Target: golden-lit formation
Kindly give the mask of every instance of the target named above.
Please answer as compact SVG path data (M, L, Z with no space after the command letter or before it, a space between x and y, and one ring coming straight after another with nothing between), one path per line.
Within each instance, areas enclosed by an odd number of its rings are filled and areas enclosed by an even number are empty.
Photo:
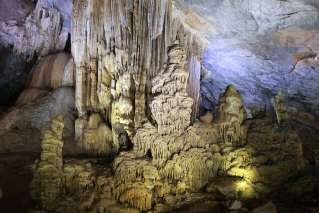
M236 212L268 213L285 212L316 212L318 205L319 174L318 170L319 152L319 97L319 44L319 5L315 1L251 0L233 1L225 0L50 0L0 0L0 213L89 213Z

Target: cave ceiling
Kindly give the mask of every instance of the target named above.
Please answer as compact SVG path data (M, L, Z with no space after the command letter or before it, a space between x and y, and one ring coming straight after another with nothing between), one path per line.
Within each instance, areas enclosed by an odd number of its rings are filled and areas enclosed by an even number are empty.
M199 37L203 38L206 42L202 57L203 68L201 85L202 107L208 109L212 109L216 103L221 92L230 84L235 85L244 97L245 107L250 108L260 108L270 106L271 98L281 90L288 95L291 105L299 109L319 114L319 83L319 61L317 55L319 51L319 3L315 0L296 0L292 1L274 0L244 0L240 1L222 0L176 0L174 3L175 7L184 12L183 21L189 25ZM19 0L7 1L1 0L0 23L16 21L16 25L23 25L23 20L30 12L35 3L29 0ZM45 3L48 8L52 7L60 11L63 29L69 32L71 26L72 0L46 0ZM2 42L7 37L0 32Z

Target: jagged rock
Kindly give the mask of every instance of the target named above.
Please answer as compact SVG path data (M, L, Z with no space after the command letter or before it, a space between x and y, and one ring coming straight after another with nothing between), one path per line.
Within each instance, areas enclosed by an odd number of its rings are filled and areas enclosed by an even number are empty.
M133 152L122 153L116 158L114 163L115 179L115 198L121 202L127 203L131 206L143 210L150 210L152 207L152 199L164 197L168 205L173 205L169 198L174 196L168 195L172 189L166 188L167 184L177 182L176 192L183 193L190 190L195 191L203 187L208 181L212 177L217 174L220 164L219 159L215 159L211 153L205 149L209 144L196 133L201 130L200 125L195 127L189 127L191 123L192 106L193 100L186 94L188 75L183 68L186 60L185 53L179 45L175 45L170 48L168 64L158 76L154 78L152 91L155 97L150 106L152 114L158 125L154 126L150 123L145 123L142 128L138 129L133 141L135 146ZM210 141L215 138L206 133L202 136L210 137ZM164 111L160 103L168 105ZM174 111L173 115L168 111ZM144 156L141 160L140 156Z
M246 140L247 128L243 124L246 118L246 114L241 96L234 86L230 85L232 86L228 86L224 94L221 95L219 102L219 118L218 122L220 135L222 141L227 144L231 144L235 146L240 146L245 144Z
M62 137L64 125L62 115L52 121L50 130L45 130L43 133L43 137L41 147L41 156L39 162L37 163L33 179L31 185L31 194L33 199L44 209L51 210L56 207L56 203L60 197L62 190L63 181L62 166L63 168L62 150L63 144Z
M51 52L55 52L64 49L67 40L68 34L67 30L62 27L62 20L60 14L58 10L52 7L46 7L45 0L38 0L35 9L26 18L22 25L19 24L19 21L15 20L5 20L0 22L1 28L0 35L0 39L2 43L8 46L12 45L16 52L20 54L29 59L32 59L35 54L39 56L44 56Z
M180 134L188 128L191 122L193 99L188 96L187 91L187 84L189 75L185 69L186 59L186 52L178 45L171 47L168 54L168 65L161 71L159 75L154 78L152 82L152 92L154 96L150 106L153 117L157 124L157 130L160 135Z
M252 211L254 213L277 213L277 210L275 205L270 201L271 202L269 202L264 205L257 208Z

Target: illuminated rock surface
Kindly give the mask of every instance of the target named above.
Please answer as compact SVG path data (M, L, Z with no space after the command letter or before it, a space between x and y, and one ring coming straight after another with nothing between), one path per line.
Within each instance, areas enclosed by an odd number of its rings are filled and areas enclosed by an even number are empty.
M92 212L300 212L316 212L319 207L317 192L319 188L318 164L319 160L318 73L319 4L314 0L285 1L281 0L244 0L240 1L218 0L72 0L0 0L0 53L0 212L65 212L69 213Z
M48 210L53 210L59 198L60 194L62 190L62 168L63 164L62 153L63 144L62 137L64 125L63 121L63 117L58 117L52 121L50 130L47 130L43 132L41 144L41 156L39 162L35 166L35 171L33 179L31 185L31 190L32 198L38 202L41 207Z

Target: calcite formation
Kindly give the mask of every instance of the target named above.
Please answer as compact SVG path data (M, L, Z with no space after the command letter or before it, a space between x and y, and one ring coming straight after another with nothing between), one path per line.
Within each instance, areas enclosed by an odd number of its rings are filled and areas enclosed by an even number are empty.
M186 52L180 46L176 45L171 47L168 54L168 59L167 66L152 80L152 92L154 97L150 104L150 108L155 121L156 121L159 134L165 135L169 135L173 133L180 134L184 132L191 123L192 108L193 104L193 99L189 97L186 90L189 74L185 69L186 61Z
M151 100L151 87L149 83L161 70L168 57L168 48L178 38L186 49L188 59L192 58L193 63L187 64L187 71L193 80L188 89L198 107L200 67L198 61L201 40L197 39L180 20L173 12L174 8L171 0L151 1L122 0L118 1L110 1L86 0L74 2L73 13L72 42L72 48L76 69L76 105L80 119L87 119L87 115L91 112L99 112L103 119L111 123L114 141L119 141L119 135L114 127L119 125L123 126L131 138L134 128L142 125L145 121L149 110L148 106ZM194 107L193 119L197 111Z
M288 117L288 109L286 105L285 96L283 92L281 90L273 99L272 101L274 109L275 109L276 116L278 124L281 125L286 121L287 121Z
M60 53L47 56L40 60L38 64L34 67L31 73L25 89L20 95L16 101L16 105L21 106L32 102L36 100L41 97L45 96L50 90L54 90L63 87L74 87L75 84L74 79L74 74L73 59L69 54L65 53Z
M205 122L196 121L193 125L190 121L192 105L178 105L188 113L180 113L178 121L185 121L181 118L187 114L187 126L167 122L171 117L162 116L161 121L169 127L178 128L174 131L162 131L157 123L147 122L136 131L133 140L134 150L121 151L112 162L112 171L105 168L104 164L92 164L85 160L73 160L65 162L59 176L62 180L59 203L55 210L59 212L74 212L78 211L99 212L107 211L111 212L174 211L175 209L199 198L204 199L216 194L224 199L247 199L254 198L267 193L281 185L284 180L304 167L302 158L303 152L301 144L297 134L289 128L284 132L275 130L270 119L259 119L252 121L249 127L249 133L245 139L241 138L240 143L227 140L220 133L220 125L227 122L231 125L238 125L240 129L245 129L245 114L242 107L240 95L234 87L228 87L221 98L220 113L217 120L210 122ZM180 65L186 62L179 60L169 66L165 66L159 76L171 71L170 76L176 76L177 72L185 73ZM93 130L103 123L100 115L97 113L90 116L86 130ZM161 91L155 95L164 99L179 99L178 92L170 94ZM171 47L169 51L183 53L181 46L176 44ZM103 149L103 146L91 144L95 152ZM167 82L180 84L180 78L173 78ZM88 137L88 145L96 140ZM166 87L159 87L156 80L153 89ZM97 132L90 134L93 138L98 136ZM38 191L45 191L45 188L38 188ZM176 66L181 69L169 69ZM152 114L159 111L151 110ZM169 53L172 58L175 54ZM41 208L48 209L47 205ZM48 181L45 177L42 181ZM223 187L226 183L228 188ZM173 63L173 59L168 59Z
M41 145L41 156L39 161L36 166L34 176L31 185L31 191L32 197L42 208L50 210L56 208L56 203L59 199L62 191L63 170L62 149L63 145L62 136L64 125L62 117L58 117L52 121L50 129L44 131L42 140Z
M117 153L119 145L113 143L112 133L111 129L107 126L98 113L94 113L90 115L88 122L84 119L78 119L75 124L77 129L82 131L78 131L77 133L81 132L83 135L76 135L76 139L80 141L79 145L82 153L86 153L96 155L109 155L113 153Z
M244 108L242 99L239 93L233 85L227 87L225 93L221 95L219 102L219 118L218 123L221 140L225 143L231 144L235 146L240 146L244 144L246 139L246 133L247 129L245 128L243 124L246 118L246 113Z
M167 65L152 82L152 90L154 98L150 105L152 116L157 124L155 127L150 123L146 123L142 128L138 129L133 142L135 146L134 151L120 155L114 162L116 199L122 202L128 203L133 207L143 210L150 210L152 207L152 200L156 197L162 197L170 193L172 189L167 185L179 182L177 191L182 192L186 190L198 190L205 185L210 178L217 174L219 163L218 158L214 159L213 154L203 148L210 145L196 134L196 128L190 127L191 123L192 109L193 100L186 94L188 74L185 69L186 56L184 50L177 44L169 48L169 57ZM139 160L139 156L143 156L145 160Z

